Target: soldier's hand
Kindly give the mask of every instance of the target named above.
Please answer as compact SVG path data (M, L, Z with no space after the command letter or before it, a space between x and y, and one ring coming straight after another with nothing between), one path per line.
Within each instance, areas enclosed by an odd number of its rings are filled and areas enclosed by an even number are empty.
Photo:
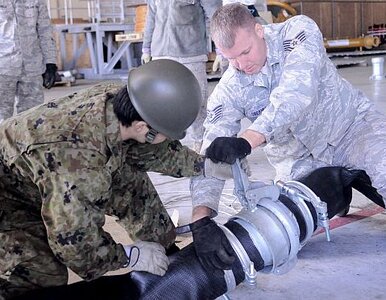
M49 89L54 85L56 76L57 68L56 64L54 64L48 63L50 64L46 64L46 70L44 74L42 75L43 77L43 86L48 89Z
M151 55L148 53L143 53L141 57L141 64L145 64L151 61Z
M217 137L211 144L207 149L205 154L207 158L211 159L214 163L223 162L231 164L236 163L236 159L241 159L245 157L251 153L251 146L247 140L243 138L231 137Z
M151 273L160 276L164 275L168 267L169 263L168 257L166 256L164 247L157 243L153 242L139 241L131 245L124 246L125 251L128 259L127 264L124 266L129 268L134 271L143 271Z
M220 270L230 270L235 259L235 258L232 254L233 249L221 228L213 220L208 217L205 217L190 224L190 229L192 230L194 246L197 256L201 264L207 272L217 272Z
M230 269L235 259L233 250L229 242L221 228L211 219L207 216L190 224L190 228L192 232L195 251L200 263L207 272L217 272L220 270Z
M214 73L218 71L220 69L221 63L223 59L223 58L221 54L217 54L212 66L212 72Z

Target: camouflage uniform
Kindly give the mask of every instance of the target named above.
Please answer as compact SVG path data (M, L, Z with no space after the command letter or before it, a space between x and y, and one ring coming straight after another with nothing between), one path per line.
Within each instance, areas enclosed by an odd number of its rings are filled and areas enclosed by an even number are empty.
M176 141L166 141L157 145L141 144L132 140L121 142L118 120L113 112L112 101L107 99L106 92L117 92L120 86L115 84L101 84L81 93L72 95L38 106L5 121L0 126L0 221L0 292L7 296L38 287L63 284L67 283L67 266L83 278L89 280L94 279L108 271L119 269L127 261L123 246L115 243L111 236L102 229L106 215L115 215L133 240L157 241L168 248L175 240L174 227L146 171L152 171L178 177L202 174L203 158Z
M208 106L208 116L204 124L206 129L202 153L217 136L236 136L241 128L240 120L246 117L253 123L248 127L265 135L267 141L263 148L271 164L275 167L278 179L286 180L299 177L318 167L332 165L365 170L370 177L375 188L385 199L386 193L386 118L374 109L372 104L365 95L340 76L335 67L326 54L321 33L315 23L307 16L296 16L282 23L263 26L267 48L267 62L259 73L250 75L237 71L233 66L225 73L209 99ZM197 177L193 179L192 188L194 205L204 205L216 210L224 182L214 179Z
M20 112L42 103L44 99L43 92L43 85L42 75L45 71L46 64L51 63L56 65L56 49L52 34L52 29L45 0L27 0L23 1L7 0L0 0L0 91L2 94L2 100L0 103L0 122L5 119L11 117L13 114L15 102L16 102L16 111Z
M206 68L208 49L207 43L208 37L206 30L206 21L210 19L217 8L222 5L222 0L151 0L146 2L148 3L148 9L142 49L143 53L151 53L153 59L168 58L179 62L183 64L193 72L200 85L203 101L198 117L188 130L188 137L194 141L193 147L198 151L201 145L204 131L203 125L206 115L206 110L208 91Z

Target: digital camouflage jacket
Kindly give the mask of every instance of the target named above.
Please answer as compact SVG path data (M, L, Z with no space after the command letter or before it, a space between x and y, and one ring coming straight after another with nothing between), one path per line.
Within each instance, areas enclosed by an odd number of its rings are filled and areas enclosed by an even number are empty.
M112 215L117 211L115 204L125 202L126 195L125 182L138 174L148 171L160 172L175 177L198 175L202 173L203 158L176 141L166 141L157 145L141 144L134 141L121 142L118 119L114 115L112 101L105 94L116 92L122 86L115 84L101 84L85 91L43 104L20 114L3 122L0 127L0 170L0 210L28 210L39 216L46 227L49 245L56 257L63 263L83 278L92 279L112 270L120 268L127 260L122 246L115 243L110 235L102 229L106 214ZM0 223L0 231L11 230L12 220L7 223ZM25 226L29 225L30 220L26 219Z

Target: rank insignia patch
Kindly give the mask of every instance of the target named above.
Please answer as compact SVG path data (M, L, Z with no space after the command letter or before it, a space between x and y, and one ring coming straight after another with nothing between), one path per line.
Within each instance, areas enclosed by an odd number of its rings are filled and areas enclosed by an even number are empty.
M208 111L208 118L209 122L213 124L217 122L222 116L223 110L223 105L218 105L218 106L213 109L214 110Z
M306 40L306 36L304 31L302 31L293 39L285 40L283 43L284 51L286 51L291 52L296 46L300 44L305 40Z

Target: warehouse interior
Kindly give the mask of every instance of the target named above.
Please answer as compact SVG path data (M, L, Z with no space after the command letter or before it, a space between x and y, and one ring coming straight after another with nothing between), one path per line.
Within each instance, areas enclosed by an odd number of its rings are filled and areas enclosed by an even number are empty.
M130 0L111 1L107 0L90 1L60 0L49 0L48 6L53 25L58 52L58 66L60 71L69 71L83 77L91 79L111 79L124 77L127 70L140 64L141 44L146 18L146 2ZM384 12L386 8L386 1L347 1L343 0L333 1L294 0L290 1L259 1L255 4L260 6L260 14L269 22L280 22L296 14L303 14L312 18L318 25L322 31L326 47L331 52L331 56L344 57L346 61L339 60L338 64L351 64L351 58L365 54L360 50L366 51L366 55L383 53L385 41L385 27ZM210 63L215 60L214 46L208 42L209 60L207 65L210 72ZM346 55L341 52L355 52Z
M258 273L254 284L244 282L216 299L248 299L290 300L327 299L351 300L360 299L386 299L386 291L384 287L386 252L386 212L355 190L348 215L334 217L330 222L331 241L327 241L324 229L319 228L305 246L297 253L296 263L288 272L278 275L268 271ZM58 75L53 89L44 89L45 102L89 88L101 82L116 81L125 84L130 70L141 65L143 31L145 26L147 5L145 0L48 0L47 4L52 24L57 50ZM300 14L308 15L317 23L323 35L327 53L341 75L368 97L379 111L386 114L386 77L384 68L386 53L386 0L291 0L265 1L257 0L255 5L260 7L259 12L267 23L278 23ZM176 179L151 172L150 176L168 212L180 226L190 224L192 209L188 178ZM260 181L271 185L276 174L261 149L256 149L248 158L251 172L250 181ZM243 208L234 194L234 181L230 179L226 183L221 199L219 215L214 219L222 225ZM210 95L221 78L224 69L213 70L216 53L209 34L208 39L208 61L206 65ZM118 243L130 243L128 236L112 217L107 217L105 228ZM182 248L193 242L190 234L178 236L178 246ZM82 280L70 270L69 284ZM111 272L105 276L123 274L126 270ZM249 123L246 119L241 125L246 129ZM189 145L189 139L182 142Z

